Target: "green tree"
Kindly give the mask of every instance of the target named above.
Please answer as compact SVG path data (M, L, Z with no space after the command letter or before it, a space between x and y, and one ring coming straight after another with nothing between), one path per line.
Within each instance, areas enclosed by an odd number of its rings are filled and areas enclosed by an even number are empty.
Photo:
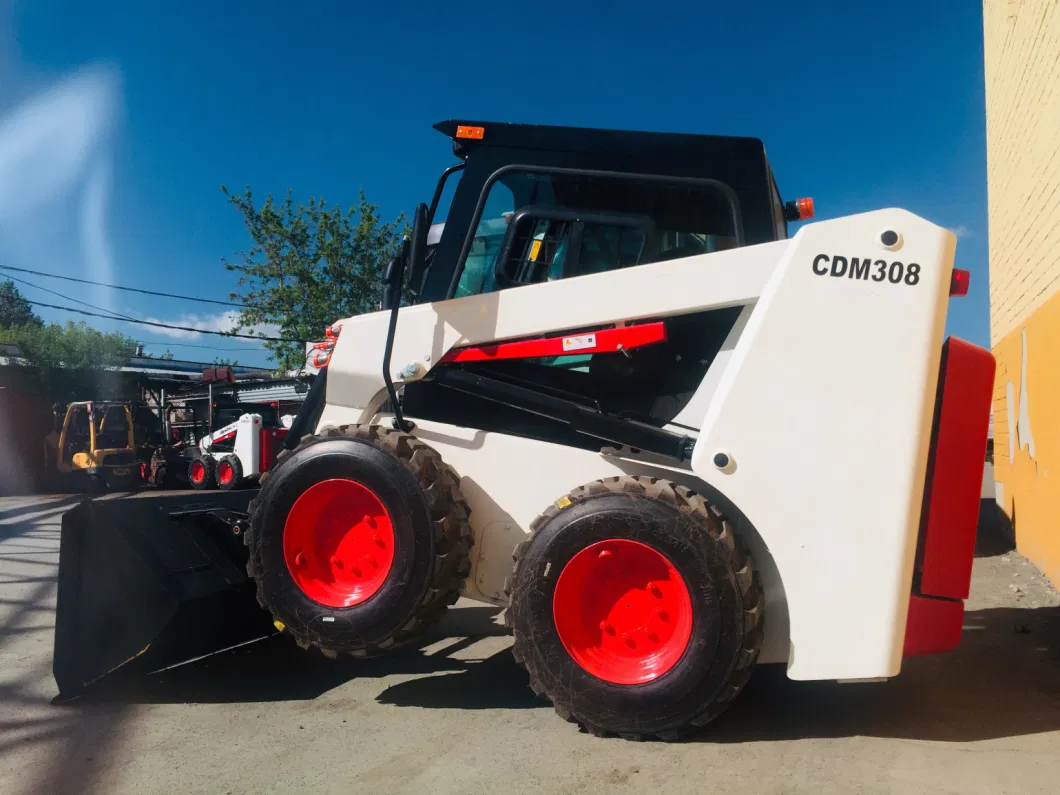
M31 303L21 294L12 280L6 280L0 284L0 329L5 329L30 325L38 327L42 325L41 318L34 314Z
M357 203L348 209L311 197L306 205L293 203L290 190L281 202L270 195L258 206L249 187L241 194L232 194L222 185L222 192L241 214L253 244L235 263L223 259L224 267L239 274L240 292L230 294L245 305L239 312L236 331L268 324L276 328L279 333L259 336L276 336L301 342L264 342L281 371L300 368L305 362L305 341L322 340L326 326L344 317L377 310L381 299L381 278L388 261L395 255L406 227L402 216L391 222L381 222L376 206L368 202L362 190Z
M53 396L83 399L102 397L102 393L120 389L120 380L107 376L128 361L136 352L137 344L135 340L120 333L105 333L81 323L69 322L65 324L31 324L0 330L0 342L17 344L26 363L37 370L44 390Z

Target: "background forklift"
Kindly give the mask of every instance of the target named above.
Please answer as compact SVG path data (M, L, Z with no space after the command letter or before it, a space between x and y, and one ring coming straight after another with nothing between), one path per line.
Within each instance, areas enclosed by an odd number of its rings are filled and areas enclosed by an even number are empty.
M129 403L84 401L65 405L58 404L53 408L54 428L45 439L45 484L48 491L63 490L97 492L107 490L134 490L142 481L135 439L133 414Z

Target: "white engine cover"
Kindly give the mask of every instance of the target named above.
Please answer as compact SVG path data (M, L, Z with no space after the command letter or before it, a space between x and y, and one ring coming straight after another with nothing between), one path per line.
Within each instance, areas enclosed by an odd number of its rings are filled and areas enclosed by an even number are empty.
M851 679L888 677L899 673L955 243L950 232L905 211L893 209L806 225L790 240L401 309L394 346L393 371L421 378L452 347L737 305L748 307L679 421L701 428L689 467L658 465L531 440L419 421L415 434L436 448L461 476L476 541L466 595L503 604L500 585L511 568L511 552L538 513L573 487L613 474L663 474L707 493L719 492L737 507L736 528L751 552L766 589L766 644L760 661L784 661L795 679ZM327 402L319 426L379 421L378 410L385 396L379 365L387 330L386 312L346 319L329 367ZM884 229L898 233L895 246L880 242ZM719 470L713 459L719 451L731 459Z

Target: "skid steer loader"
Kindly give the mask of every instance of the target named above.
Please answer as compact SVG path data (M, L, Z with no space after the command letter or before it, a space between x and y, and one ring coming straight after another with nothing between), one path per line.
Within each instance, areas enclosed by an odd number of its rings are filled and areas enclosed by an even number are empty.
M201 439L189 459L187 479L192 488L198 490L216 488L227 490L237 489L257 481L273 463L287 433L287 429L282 427L275 406L251 404L215 410L219 418L214 424L222 426Z
M198 507L95 499L64 516L54 672L61 690L73 695L111 670L150 668L153 650L181 648L175 637L213 599L233 593L302 647L361 659L408 647L461 596L505 606L515 658L560 716L596 734L673 739L708 723L735 699L757 663L783 663L792 679L873 680L896 676L907 656L947 651L958 644L969 585L994 368L990 352L943 334L949 299L967 292L968 273L953 269L955 235L906 211L889 209L804 225L790 238L787 224L812 216L812 201L782 202L760 140L451 121L436 126L451 139L459 162L443 173L430 204L417 207L413 232L386 272L382 311L343 319L282 451L257 492ZM109 546L122 549L119 573L100 558L83 559L103 524ZM434 218L448 178L459 175L445 223Z

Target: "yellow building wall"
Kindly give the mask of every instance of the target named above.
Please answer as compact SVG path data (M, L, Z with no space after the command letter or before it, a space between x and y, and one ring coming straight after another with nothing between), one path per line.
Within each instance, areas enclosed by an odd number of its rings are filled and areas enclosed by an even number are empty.
M997 500L1012 521L1018 549L1060 585L1060 27L1060 3L1056 0L983 0L989 228L991 341L998 362L994 407L994 451Z
M1012 522L1018 549L1047 574L1054 583L1060 584L1060 293L1056 293L1023 323L995 346L993 352L998 361L994 396L994 470L997 500Z

